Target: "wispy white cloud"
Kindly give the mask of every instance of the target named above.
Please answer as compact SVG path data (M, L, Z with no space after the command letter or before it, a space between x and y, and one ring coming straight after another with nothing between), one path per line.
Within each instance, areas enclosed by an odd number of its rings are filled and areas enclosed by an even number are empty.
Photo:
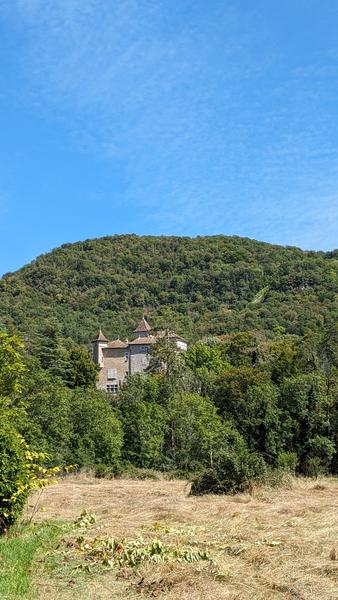
M110 0L11 0L0 0L0 15L20 30L24 41L20 64L25 81L24 102L28 102L48 118L64 120L74 144L120 166L125 182L126 199L144 211L145 216L163 230L216 232L221 231L274 237L281 241L290 239L307 246L313 237L325 239L320 230L337 221L337 199L334 193L338 182L338 148L333 135L331 111L322 109L332 101L331 81L338 83L338 74L331 49L327 56L315 54L310 62L284 67L284 50L271 42L271 33L265 35L257 6L250 11L240 10L236 2L180 0L179 6L170 0ZM325 84L315 87L314 80ZM332 229L330 240L336 237Z

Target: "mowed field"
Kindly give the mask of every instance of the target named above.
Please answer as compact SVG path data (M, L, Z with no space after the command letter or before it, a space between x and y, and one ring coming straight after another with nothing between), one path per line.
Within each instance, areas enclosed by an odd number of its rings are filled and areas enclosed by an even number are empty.
M204 599L251 600L285 599L338 600L338 480L327 478L318 480L292 479L289 486L281 488L256 488L251 494L193 497L189 495L189 484L183 481L102 480L73 474L56 485L44 490L38 501L39 509L34 518L35 523L48 520L70 523L77 519L84 509L96 514L96 521L87 527L83 534L85 548L80 551L75 540L78 533L71 527L67 528L58 546L37 559L34 565L35 598L46 598L133 599L143 597L157 597L163 600L200 600ZM172 560L156 562L145 560L135 568L126 567L117 569L113 565L101 566L86 555L86 541L90 549L93 538L106 540L112 537L119 540L141 540L150 544L158 540L167 547L208 554L208 560ZM26 514L30 515L38 498L38 492L30 498Z

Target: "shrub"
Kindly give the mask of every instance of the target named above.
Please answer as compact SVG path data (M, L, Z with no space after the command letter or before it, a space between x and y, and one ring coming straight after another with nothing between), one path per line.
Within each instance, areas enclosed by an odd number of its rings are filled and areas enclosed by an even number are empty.
M211 493L216 494L231 494L244 491L250 488L253 482L261 481L266 476L267 470L266 464L261 456L255 453L250 453L243 444L242 448L226 448L219 456L213 467L204 471L192 481L191 494L196 495L207 494Z
M123 478L143 480L152 480L156 481L160 480L164 478L164 476L161 472L154 469L140 468L136 466L131 463L125 463L121 475Z
M277 467L280 469L288 471L292 473L295 473L299 463L299 459L296 453L294 452L282 452L278 455L277 460Z
M104 464L100 463L101 464L94 465L94 476L99 479L112 479L117 474L118 470L115 468L113 468Z
M0 423L0 533L4 533L10 525L14 523L21 513L27 497L29 487L30 475L29 468L26 457L26 445L22 437L8 421L5 420Z
M277 488L292 489L293 485L293 477L291 471L287 468L269 468L263 480L264 486L272 488Z
M308 455L305 464L305 471L307 475L316 477L320 474L327 474L329 470L335 451L335 447L332 441L326 437L318 435L310 439L308 443Z

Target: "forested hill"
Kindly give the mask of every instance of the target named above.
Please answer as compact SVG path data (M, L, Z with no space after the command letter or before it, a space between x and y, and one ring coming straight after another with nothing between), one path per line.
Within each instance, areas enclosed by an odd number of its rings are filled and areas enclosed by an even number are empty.
M129 336L135 323L144 312L152 325L159 328L168 325L191 340L204 336L240 330L263 329L268 332L282 326L288 333L303 334L308 330L320 330L324 321L338 318L338 251L327 253L306 252L292 247L285 248L244 238L219 236L190 238L182 237L139 237L135 235L122 235L89 240L72 244L66 244L40 257L15 273L7 274L0 280L0 327L23 333L28 343L51 326L58 328L62 338L72 338L79 343L88 343L101 325L107 336Z

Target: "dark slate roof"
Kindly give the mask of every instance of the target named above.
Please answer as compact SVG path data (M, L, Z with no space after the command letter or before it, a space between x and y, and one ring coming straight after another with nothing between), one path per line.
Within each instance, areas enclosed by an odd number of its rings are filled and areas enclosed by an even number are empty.
M150 325L148 323L144 317L140 320L140 321L137 327L134 331L134 333L149 332L151 329Z

